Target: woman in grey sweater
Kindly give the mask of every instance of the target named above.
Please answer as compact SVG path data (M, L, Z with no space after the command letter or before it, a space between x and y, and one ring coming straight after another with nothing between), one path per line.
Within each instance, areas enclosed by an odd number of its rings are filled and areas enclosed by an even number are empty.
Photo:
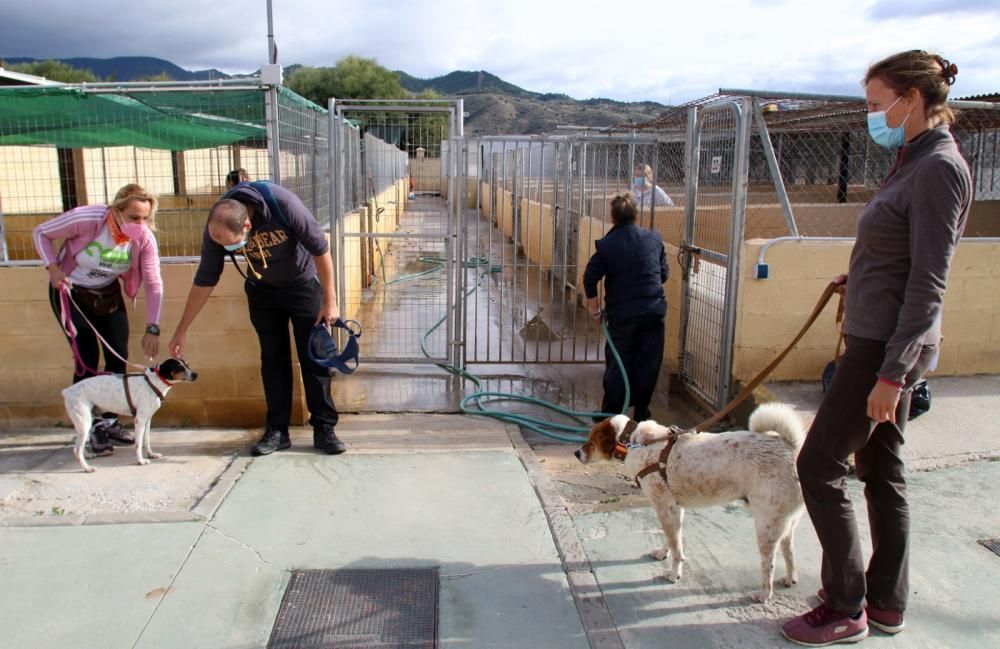
M822 547L820 606L784 624L783 634L793 642L814 646L859 640L867 636L869 625L889 634L902 631L908 592L909 514L901 449L911 389L928 368L939 347L942 303L951 260L968 216L972 195L971 175L948 128L954 117L945 100L958 68L937 55L917 50L896 54L872 65L865 77L869 133L876 143L899 152L895 163L860 215L848 275L837 278L845 290L845 350L798 458L798 470L806 506ZM851 501L846 492L847 459L854 452L858 478L864 482L873 551L866 569Z

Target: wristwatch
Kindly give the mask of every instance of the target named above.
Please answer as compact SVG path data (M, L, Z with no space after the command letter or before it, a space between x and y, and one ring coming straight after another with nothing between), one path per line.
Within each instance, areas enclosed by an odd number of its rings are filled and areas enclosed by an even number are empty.
M150 335L159 336L160 334L160 329L158 325L154 324L148 324L146 327L145 332Z

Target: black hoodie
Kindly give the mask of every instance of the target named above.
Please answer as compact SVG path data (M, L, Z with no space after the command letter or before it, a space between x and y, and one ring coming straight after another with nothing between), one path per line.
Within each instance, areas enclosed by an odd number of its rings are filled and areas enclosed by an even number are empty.
M282 226L280 220L272 216L261 193L247 183L231 190L227 196L253 209L247 247L242 251L261 278L257 279L252 272L247 272L251 281L257 284L279 288L299 285L316 277L315 256L324 255L330 248L322 229L308 209L294 193L277 185L270 185L274 198L281 210L287 228ZM216 286L228 255L224 248L211 239L206 225L203 237L200 263L192 283L197 286Z

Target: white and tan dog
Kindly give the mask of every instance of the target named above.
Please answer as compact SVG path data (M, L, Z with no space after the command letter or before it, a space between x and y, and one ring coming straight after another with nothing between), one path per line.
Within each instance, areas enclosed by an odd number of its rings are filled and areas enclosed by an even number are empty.
M792 542L793 533L801 515L803 503L796 470L796 458L804 438L803 422L790 406L769 402L757 408L749 419L749 430L720 433L680 433L651 421L637 423L622 414L593 426L586 443L575 454L584 463L612 459L616 443L631 436L631 445L624 460L626 474L638 480L642 490L652 502L666 537L666 545L653 551L652 556L660 561L672 556L672 566L665 578L674 583L681 578L684 558L682 538L683 509L707 507L744 499L753 514L760 557L762 588L751 595L754 600L764 602L771 598L776 548L780 544L786 567L785 586L792 586L798 579ZM669 444L665 468L659 465L662 453Z
M76 383L62 391L67 413L75 428L77 436L73 452L85 472L94 472L94 468L87 463L84 448L91 431L93 410L134 416L136 462L141 465L149 464L148 458L157 459L163 455L152 452L150 438L150 424L152 416L159 408L167 392L175 382L182 381L194 382L198 377L182 359L170 358L155 367L148 368L141 374L118 375L110 374L95 376Z

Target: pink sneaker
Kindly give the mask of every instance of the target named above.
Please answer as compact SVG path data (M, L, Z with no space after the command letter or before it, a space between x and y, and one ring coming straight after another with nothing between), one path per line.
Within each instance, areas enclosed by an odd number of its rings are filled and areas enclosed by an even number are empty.
M883 632L889 634L897 634L905 628L904 616L902 612L899 612L877 608L870 604L867 604L865 610L870 625ZM826 603L826 594L824 589L820 588L817 593L817 597L821 603Z
M879 609L868 603L865 609L869 624L882 632L889 634L896 634L903 630L905 626L903 613L889 610Z
M790 620L783 625L782 632L788 640L801 645L813 647L822 647L839 643L853 643L868 637L868 620L863 610L855 619L843 613L827 608L823 603L811 611Z

